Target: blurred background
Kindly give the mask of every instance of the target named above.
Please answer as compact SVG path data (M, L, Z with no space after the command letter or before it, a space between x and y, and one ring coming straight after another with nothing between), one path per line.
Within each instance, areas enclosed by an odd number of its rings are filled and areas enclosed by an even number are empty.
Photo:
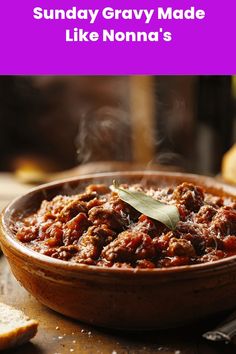
M223 155L233 144L236 139L236 116L235 103L236 91L235 78L230 76L115 76L94 77L90 76L53 77L35 76L1 76L0 81L0 173L8 179L12 176L22 182L41 182L66 176L95 172L128 169L165 169L215 175L220 174Z

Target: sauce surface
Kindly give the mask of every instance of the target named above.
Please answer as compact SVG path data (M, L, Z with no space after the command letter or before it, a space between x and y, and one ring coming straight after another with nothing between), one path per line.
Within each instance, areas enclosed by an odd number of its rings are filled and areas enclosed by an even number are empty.
M51 257L66 261L104 267L143 268L158 268L196 264L215 261L236 254L236 202L228 198L221 198L205 192L203 188L190 183L183 183L176 187L156 188L145 187L141 185L122 185L123 188L141 191L160 201L176 205L179 211L180 219L174 231L169 230L166 226L142 214L120 199L118 194L105 185L90 185L80 194L70 196L58 195L50 201L44 200L36 213L17 220L13 227L16 238L35 251Z

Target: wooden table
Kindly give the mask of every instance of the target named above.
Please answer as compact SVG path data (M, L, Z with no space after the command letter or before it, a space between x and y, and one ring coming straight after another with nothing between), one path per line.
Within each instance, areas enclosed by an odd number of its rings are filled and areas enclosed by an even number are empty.
M213 328L222 318L218 318L210 321L204 321L199 325L165 331L132 333L113 332L103 329L95 328L69 319L47 308L39 303L19 285L12 275L4 255L0 256L0 301L21 309L29 316L39 321L39 331L35 338L29 343L21 347L8 352L13 354L104 354L152 354L156 353L169 354L236 354L236 346L233 344L215 344L207 341L202 338L202 333L209 329ZM3 205L10 199L18 194L22 193L30 187L20 185L10 176L0 176L0 197ZM3 191L5 199L1 198ZM5 187L1 183L4 179Z

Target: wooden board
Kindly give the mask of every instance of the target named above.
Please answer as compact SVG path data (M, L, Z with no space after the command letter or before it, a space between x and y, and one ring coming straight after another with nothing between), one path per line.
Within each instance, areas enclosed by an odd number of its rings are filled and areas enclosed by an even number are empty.
M201 334L207 329L212 328L218 321L214 321L193 327L170 330L166 331L139 333L131 333L113 332L103 329L94 328L78 322L69 319L47 308L39 303L28 293L24 290L14 278L10 270L7 262L4 256L0 256L0 301L16 307L23 310L27 315L39 321L39 330L37 335L31 342L8 352L14 354L101 354L152 354L156 353L173 354L218 354L222 353L229 354L236 352L236 348L232 345L219 344L215 345L201 338Z

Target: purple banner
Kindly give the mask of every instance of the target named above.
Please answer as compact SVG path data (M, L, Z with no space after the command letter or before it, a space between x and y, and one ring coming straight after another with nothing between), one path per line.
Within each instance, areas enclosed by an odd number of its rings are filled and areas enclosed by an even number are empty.
M236 4L235 0L226 0L222 2L197 0L145 0L76 0L26 0L22 1L4 0L0 4L1 49L0 74L7 74L37 75L49 74L72 75L77 74L95 75L170 74L236 74L235 41L236 28L235 24Z

